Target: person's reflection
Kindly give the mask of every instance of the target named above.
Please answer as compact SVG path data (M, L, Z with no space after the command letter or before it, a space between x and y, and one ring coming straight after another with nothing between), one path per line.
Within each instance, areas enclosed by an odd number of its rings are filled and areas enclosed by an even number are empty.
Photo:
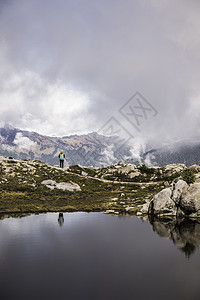
M59 213L58 222L60 226L62 226L64 222L64 218L63 213Z

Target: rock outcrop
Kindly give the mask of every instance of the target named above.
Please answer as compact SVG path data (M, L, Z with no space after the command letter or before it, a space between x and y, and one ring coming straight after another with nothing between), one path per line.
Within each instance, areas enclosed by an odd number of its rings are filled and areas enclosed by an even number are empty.
M64 191L66 190L69 191L81 191L81 189L79 185L78 184L71 181L69 182L64 182L56 183L56 181L50 180L45 180L40 183L42 184L49 188L53 190L53 189L57 188L55 189L60 189Z
M148 213L157 217L170 216L181 216L200 217L200 183L195 183L188 185L184 180L179 180L178 182L174 182L171 187L166 188L162 190L157 194L153 198L149 205Z
M163 167L163 169L167 176L170 176L176 173L178 173L184 171L187 167L183 164L177 163L179 164L169 164Z

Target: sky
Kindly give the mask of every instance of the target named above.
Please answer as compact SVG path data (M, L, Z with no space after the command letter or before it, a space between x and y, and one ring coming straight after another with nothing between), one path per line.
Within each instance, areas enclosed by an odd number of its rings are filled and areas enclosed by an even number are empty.
M200 102L200 2L196 0L103 0L99 1L89 0L0 0L0 125L9 124L20 129L31 130L43 134L53 136L64 136L72 134L81 134L95 131L100 132L111 122L113 127L119 126L131 136L143 142L151 140L158 143L170 140L184 139L194 135L200 136L199 124ZM138 120L131 115L124 112L126 107L130 110L129 99L136 108L140 104L146 105L146 116L141 109L135 108L134 112L139 115Z

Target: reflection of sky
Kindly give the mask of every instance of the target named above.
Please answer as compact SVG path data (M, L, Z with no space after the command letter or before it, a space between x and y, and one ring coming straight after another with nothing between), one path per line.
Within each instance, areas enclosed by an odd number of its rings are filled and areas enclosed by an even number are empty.
M11 300L23 288L21 299L36 299L38 293L46 299L55 299L58 292L61 297L72 299L111 299L111 295L116 299L133 299L133 295L139 299L148 299L150 291L155 296L151 299L194 299L199 291L199 284L198 280L200 271L199 251L196 251L189 261L185 259L184 255L178 251L171 241L160 237L152 231L150 224L133 217L118 218L117 216L106 215L101 213L64 213L65 222L61 228L58 223L58 213L27 216L18 220L11 218L0 221L0 287L3 294L7 290ZM98 297L93 296L98 290ZM12 291L8 290L11 284Z
M0 245L3 245L2 247L0 246L0 259L2 258L2 254L6 249L6 245L10 244L11 241L16 241L25 242L26 244L26 252L34 241L35 245L36 244L40 245L44 243L45 248L48 243L48 239L52 237L52 235L57 235L61 229L58 226L58 217L59 213L47 213L49 214L44 214L27 216L22 218L8 218L0 221L0 233L1 231L0 240ZM66 226L65 231L73 227L73 230L75 230L80 222L84 222L83 213L79 212L80 213L70 213L64 214L64 220L66 216ZM28 241L30 243L26 243L26 239Z

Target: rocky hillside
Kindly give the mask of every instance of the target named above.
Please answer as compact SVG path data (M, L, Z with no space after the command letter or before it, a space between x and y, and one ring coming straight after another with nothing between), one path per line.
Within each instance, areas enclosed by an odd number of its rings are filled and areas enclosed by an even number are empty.
M67 168L61 169L57 166L49 165L37 160L24 160L2 157L1 155L0 160L0 212L29 212L52 211L105 211L115 213L137 213L143 204L150 202L154 195L170 184L176 178L181 178L187 169L185 165L180 164L170 165L160 168L148 168L144 165L138 167L132 164L128 163L122 161L108 167L99 168L95 167L84 167L80 165L73 165Z
M106 173L106 169L91 167L82 167L78 165L62 169L56 166L49 165L37 160L24 160L9 158L0 156L0 213L17 212L22 212L63 211L105 211L119 213L128 210L130 206L137 210L137 204L144 201L145 197L150 197L163 187L162 183L150 184L146 182L138 184L137 182L122 182L119 177L116 181L103 179ZM111 166L117 170L123 170L128 167L126 164ZM109 168L107 168L107 174L110 174Z

